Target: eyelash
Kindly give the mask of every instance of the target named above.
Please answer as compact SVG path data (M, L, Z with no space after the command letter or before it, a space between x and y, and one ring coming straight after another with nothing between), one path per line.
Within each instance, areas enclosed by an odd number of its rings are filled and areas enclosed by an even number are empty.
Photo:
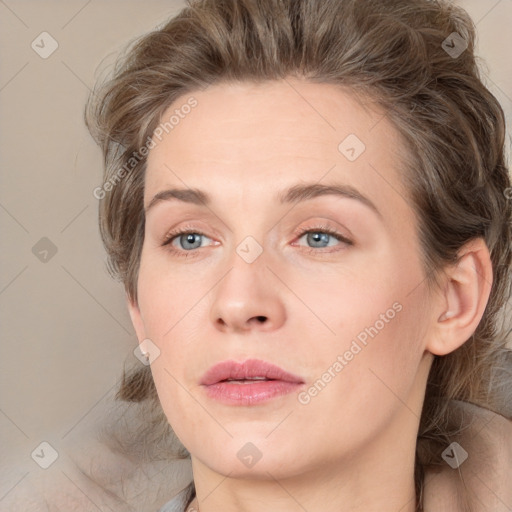
M197 253L197 249L187 251L179 249L176 249L171 245L173 240L181 235L194 234L202 236L208 236L196 229L181 228L181 229L170 232L165 237L162 246L170 246L169 251L181 257L193 257L194 253ZM318 225L318 226L301 229L294 232L294 236L299 239L306 234L313 233L318 233L327 234L333 237L340 242L342 242L349 246L355 245L353 242L335 230L330 228L327 226ZM323 251L322 248L307 247L303 247L303 250L308 253L325 253L338 252L336 251Z

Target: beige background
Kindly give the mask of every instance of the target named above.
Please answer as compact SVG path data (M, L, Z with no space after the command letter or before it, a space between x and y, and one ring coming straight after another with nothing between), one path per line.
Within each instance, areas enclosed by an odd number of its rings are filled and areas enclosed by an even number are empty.
M16 510L15 504L28 500L18 510L48 510L40 505L30 508L29 500L41 482L51 482L83 498L79 510L113 510L92 504L96 499L76 471L69 456L88 458L95 451L90 437L95 424L110 411L112 394L120 376L123 362L131 360L137 344L126 309L122 287L110 279L105 268L105 258L97 227L97 202L91 191L101 183L101 154L86 132L82 111L98 65L105 57L109 63L128 41L160 24L185 4L180 1L86 0L42 1L0 0L0 141L1 147L0 222L2 254L0 273L1 343L0 366L0 510ZM512 124L512 69L510 53L512 46L512 0L461 0L476 22L479 35L479 53L489 65L487 83L506 111L509 128ZM50 442L60 456L48 470L41 469L30 456L42 441ZM30 46L43 30L49 32L60 46L51 56L44 60ZM45 236L57 247L57 253L44 263L32 253L33 246ZM138 510L149 510L167 500L158 496L153 504L138 504ZM186 483L188 473L181 479Z

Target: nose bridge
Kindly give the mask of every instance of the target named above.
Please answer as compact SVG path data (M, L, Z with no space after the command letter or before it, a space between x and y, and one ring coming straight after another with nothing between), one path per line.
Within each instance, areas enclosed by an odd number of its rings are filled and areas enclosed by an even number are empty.
M234 293L241 298L245 296L251 297L254 299L263 291L264 285L268 280L269 271L265 268L268 261L268 250L264 249L262 244L252 235L244 236L241 241L234 245L227 261L228 272L219 284L219 288L223 288L230 294Z
M266 273L266 265L270 251L270 245L273 241L272 233L268 231L264 216L259 214L263 211L261 206L251 194L245 192L243 186L236 200L236 205L230 203L231 210L238 212L237 218L230 218L229 249L228 264L231 269L230 274L234 273L243 275L243 279L250 279Z

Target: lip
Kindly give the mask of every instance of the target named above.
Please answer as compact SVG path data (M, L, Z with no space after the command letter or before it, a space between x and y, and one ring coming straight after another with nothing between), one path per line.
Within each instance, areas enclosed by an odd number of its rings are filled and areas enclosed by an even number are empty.
M234 361L226 361L216 364L205 373L200 383L204 388L207 395L212 399L231 405L252 405L261 403L298 390L305 382L298 376L294 375L275 365L258 359L250 359L241 363ZM263 378L267 380L247 380L257 378ZM237 379L230 381L226 379Z

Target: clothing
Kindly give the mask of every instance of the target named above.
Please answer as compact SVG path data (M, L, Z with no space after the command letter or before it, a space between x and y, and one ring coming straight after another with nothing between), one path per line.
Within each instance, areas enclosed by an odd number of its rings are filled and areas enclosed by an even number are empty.
M184 489L186 490L182 491L171 500L164 505L158 512L185 512L186 507L188 502L189 494L188 489Z
M172 500L167 502L158 512L185 512L186 507L190 501L192 490L189 485L189 487L187 487L173 498Z
M464 457L468 457L457 467L452 469L447 463L440 468L425 473L424 512L512 512L512 417L509 403L507 408L501 408L507 417L469 403L454 401L450 415L453 425L464 429L460 434L450 439L451 444L445 448L453 456L453 451L449 448L454 442L460 446L454 449L460 452L462 447ZM462 485L461 476L466 485Z
M454 449L467 454L467 458L454 469L447 464L434 471L425 471L424 512L468 512L463 502L464 496L470 506L470 512L510 512L512 508L512 421L504 416L465 402L454 401L451 413L453 424L464 429L462 433L450 440L460 445ZM191 496L191 488L186 488L161 508L158 512L185 512ZM465 489L461 482L461 475L467 484Z

